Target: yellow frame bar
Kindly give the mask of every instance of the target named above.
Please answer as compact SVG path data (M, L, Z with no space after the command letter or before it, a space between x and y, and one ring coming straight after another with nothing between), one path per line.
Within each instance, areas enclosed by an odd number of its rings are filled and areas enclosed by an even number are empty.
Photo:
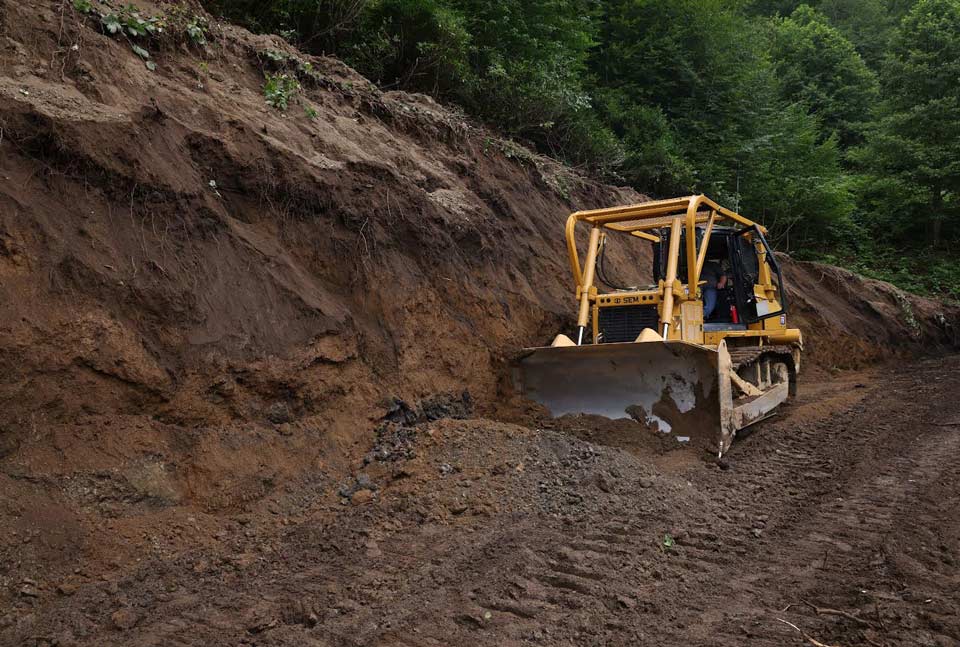
M565 229L569 263L577 285L582 287L584 270L581 266L575 240L576 225L581 222L600 227L606 231L624 233L655 242L660 239L646 231L673 226L673 217L682 216L687 233L687 246L688 258L699 260L696 248L695 229L697 224L714 222L731 221L750 228L756 224L763 233L767 232L766 228L728 209L722 207L702 194L693 196L654 201L632 205L574 212L568 217ZM688 281L695 285L703 264L688 264L690 270L696 269L696 274L688 273ZM705 246L709 239L707 234L700 245ZM704 207L709 209L709 215L700 211ZM708 235L713 226L708 226Z
M708 246L706 244L709 240L716 218L716 211L713 211L709 219L704 234L704 241L697 257L694 277L693 281L699 282L699 280L705 260ZM696 290L691 282L690 286L691 294L695 294Z
M565 229L569 264L579 290L580 304L578 322L581 339L589 316L589 305L593 286L596 260L601 234L608 232L624 233L657 243L661 238L647 232L669 226L671 230L670 245L666 274L661 286L661 321L663 338L667 340L673 317L674 294L677 287L677 273L679 257L681 228L686 230L685 250L687 261L687 299L696 298L699 277L705 263L706 251L714 226L717 222L728 221L748 227L757 226L763 234L767 231L763 226L723 207L702 194L692 196L647 202L633 205L575 212L568 217ZM591 230L585 267L581 267L575 239L576 227L579 222L590 224ZM697 249L696 226L702 223L707 224L699 250Z

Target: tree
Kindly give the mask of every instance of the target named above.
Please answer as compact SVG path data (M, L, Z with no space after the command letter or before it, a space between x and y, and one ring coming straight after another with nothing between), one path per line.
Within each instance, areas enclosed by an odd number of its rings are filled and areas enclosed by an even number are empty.
M847 221L852 203L841 166L836 136L822 134L821 123L798 99L783 100L776 69L769 62L762 38L757 38L757 25L719 0L616 0L604 3L599 39L601 44L592 60L598 109L624 143L626 155L622 173L639 190L666 195L700 190L763 220L779 238L800 243L811 238L824 239L824 232Z
M857 151L855 157L871 174L863 180L863 191L872 204L872 223L896 227L904 234L918 234L925 228L928 242L935 247L942 243L945 232L956 234L960 218L960 58L960 0L919 0L902 22L892 42L891 54L884 68L883 86L886 99L881 120L872 133L867 145Z
M887 0L823 0L816 5L817 11L828 18L830 23L852 42L867 64L874 70L879 70L888 51L891 39L900 20L909 8L906 2Z
M788 17L773 20L770 55L781 87L781 96L789 102L800 102L819 117L824 128L825 138L836 132L840 146L845 148L862 142L863 131L879 98L879 88L876 76L867 66L852 44L835 28L829 25L825 17L806 5L802 5Z
M592 112L590 99L584 87L587 56L594 45L595 27L591 18L593 1L588 0L449 0L450 4L466 17L466 26L472 36L470 63L473 73L471 82L461 89L460 97L467 105L508 132L531 138L562 154L563 135L573 122Z
M854 206L851 184L841 165L841 156L835 136L822 139L820 125L800 104L778 107L772 103L763 113L758 128L759 136L744 143L738 159L743 160L738 178L738 202L746 206L744 212L758 219L768 227L776 244L786 251L810 248L821 251L838 243L852 226L850 217Z
M590 60L600 109L617 134L641 148L628 152L625 174L638 180L651 179L664 193L689 191L695 186L716 196L732 176L730 161L743 138L752 135L758 69L764 64L748 24L720 0L612 0L604 3L600 17L599 46Z

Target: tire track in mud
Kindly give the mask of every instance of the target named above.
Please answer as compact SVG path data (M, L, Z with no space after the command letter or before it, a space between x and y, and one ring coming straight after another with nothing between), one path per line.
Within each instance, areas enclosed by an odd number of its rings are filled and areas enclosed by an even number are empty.
M462 572L464 581L431 588L417 584L394 598L408 613L392 615L394 626L444 628L411 640L398 633L373 630L363 637L376 644L627 644L741 644L746 636L754 644L784 645L798 637L774 618L784 616L825 631L834 620L812 619L799 608L786 615L777 611L806 597L821 604L850 595L855 586L827 586L843 573L865 568L909 499L945 469L954 469L960 455L960 441L927 433L904 454L897 453L900 438L916 418L884 393L917 391L929 379L923 367L906 374L883 376L873 387L859 388L853 380L813 389L782 417L737 445L732 472L721 472L697 463L673 476L680 482L690 478L689 507L655 520L628 492L622 493L620 518L589 512L571 525L527 518L508 532L496 523L480 544L494 549L479 557L476 551L453 552L441 558L423 546L409 566L430 560L440 572ZM655 527L673 529L678 545L673 551L655 548L651 538ZM928 400L942 401L956 383L938 385ZM855 558L836 564L824 563L824 553ZM469 611L451 613L458 604Z
M493 630L500 645L511 641L543 640L556 644L606 644L611 640L648 640L676 633L678 640L697 619L686 620L687 611L708 612L712 605L688 600L686 609L679 609L668 601L682 598L699 583L722 580L731 563L731 555L755 559L756 540L740 522L772 507L758 500L753 503L723 490L762 489L773 494L785 492L798 467L826 474L835 462L828 456L820 458L805 448L823 432L816 428L776 434L779 429L768 429L754 440L759 443L775 442L776 448L763 447L763 457L744 474L735 471L731 486L715 484L710 489L721 496L696 497L699 509L679 522L656 524L626 494L622 501L623 519L617 520L589 514L577 526L547 530L542 524L532 524L513 539L514 551L507 550L485 576L475 580L486 593L476 597L479 609L509 614L509 626L483 626L481 610L475 617L460 620L463 629L487 630L474 638L487 643ZM674 555L653 548L650 526L677 527L679 548ZM867 391L851 396L844 392L833 392L833 399L839 400L832 409L845 411L868 395ZM696 462L689 477L715 476ZM495 586L497 572L513 573L506 586ZM666 625L653 632L644 625L659 617ZM510 554L525 554L525 560L508 559ZM805 490L795 489L793 497L803 497ZM590 626L598 624L605 630L597 631ZM637 622L638 616L647 618L647 622Z
M561 617L540 618L550 626L568 626L571 613L582 618L590 601L605 597L631 610L642 609L667 622L607 622L620 639L668 638L668 644L741 644L745 636L760 644L782 645L798 637L775 618L785 615L811 623L800 606L789 615L778 610L807 598L829 607L832 600L848 600L846 607L856 611L858 587L888 534L909 515L908 504L929 483L960 466L960 434L914 429L917 417L943 415L939 408L960 385L952 371L944 384L929 385L942 366L937 362L903 374L885 375L870 389L857 384L835 384L832 389L816 389L781 419L743 443L734 454L737 462L733 477L697 467L681 476L700 479L696 486L713 495L713 504L686 519L688 527L680 530L680 549L663 567L662 578L681 580L650 586L640 562L658 563L658 555L648 550L649 527L600 522L592 533L562 533L560 552L624 557L628 572L593 558L586 566L571 566L548 558L553 541L541 536L547 547L538 550L550 567L536 572L537 582L561 590ZM904 402L887 397L887 393L914 393L927 390L926 403L938 403L921 411L904 410ZM538 601L527 588L520 600L520 608ZM828 630L833 620L814 619L815 626ZM575 644L589 644L588 636L575 634ZM853 638L862 640L861 627L853 623ZM687 597L690 589L703 591L699 596ZM638 512L624 508L625 520Z
M720 610L699 624L696 639L723 645L749 637L752 644L781 645L798 637L790 628L776 620L777 616L825 632L832 639L854 641L847 644L867 644L873 639L863 633L868 626L875 638L892 640L894 644L921 644L916 635L894 629L886 637L874 594L864 588L869 582L885 584L881 557L889 537L916 522L912 502L921 500L924 491L944 474L955 474L960 467L960 427L943 432L937 421L946 413L955 415L959 408L950 395L960 392L956 357L943 361L928 362L912 370L885 376L877 388L841 415L798 426L795 433L777 435L775 448L760 472L779 474L778 487L783 487L786 501L796 504L792 516L788 510L772 523L752 566L747 573L732 573L717 601ZM863 623L841 618L816 616L804 600L821 607L835 607L863 615ZM790 473L814 481L791 491ZM960 638L955 624L951 637L940 635L947 642ZM898 394L913 394L919 397L901 399Z

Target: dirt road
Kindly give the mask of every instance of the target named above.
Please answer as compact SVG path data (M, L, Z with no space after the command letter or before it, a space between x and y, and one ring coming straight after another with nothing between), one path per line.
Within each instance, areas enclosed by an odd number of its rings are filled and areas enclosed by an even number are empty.
M800 397L780 416L739 441L723 469L688 448L610 447L561 433L481 420L452 420L384 428L357 480L325 495L310 493L317 484L287 488L287 507L273 505L228 518L213 537L203 535L204 516L172 518L168 536L158 531L153 550L128 565L83 563L62 583L30 580L2 620L2 644L273 645L811 645L799 632L828 645L960 645L960 356L846 375L802 385Z

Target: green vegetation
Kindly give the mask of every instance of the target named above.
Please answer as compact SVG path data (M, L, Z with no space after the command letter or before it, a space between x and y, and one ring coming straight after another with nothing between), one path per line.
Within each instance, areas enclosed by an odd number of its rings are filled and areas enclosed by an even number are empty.
M187 35L192 42L198 45L206 45L206 41L208 26L206 19L196 15L189 18L186 22L184 30Z
M265 83L263 89L263 93L267 104L284 112L288 107L289 101L300 91L300 84L295 78L286 73L279 74L267 74Z
M209 26L206 18L193 12L186 4L173 5L166 14L149 15L143 14L135 4L127 4L115 10L111 4L103 0L73 0L73 6L76 11L97 20L101 29L105 34L125 38L130 44L132 51L143 60L146 67L153 72L157 67L144 45L159 42L162 35L178 35L199 46L205 46Z
M460 106L512 136L562 160L658 197L702 191L767 224L778 247L806 258L830 260L918 291L960 297L960 259L951 251L960 238L960 0L610 0L206 0L207 8L258 31L277 32L309 52L337 55L382 87L426 92ZM282 110L304 77L303 64L279 52L263 52L266 67L279 73L269 77L264 92L271 104Z

